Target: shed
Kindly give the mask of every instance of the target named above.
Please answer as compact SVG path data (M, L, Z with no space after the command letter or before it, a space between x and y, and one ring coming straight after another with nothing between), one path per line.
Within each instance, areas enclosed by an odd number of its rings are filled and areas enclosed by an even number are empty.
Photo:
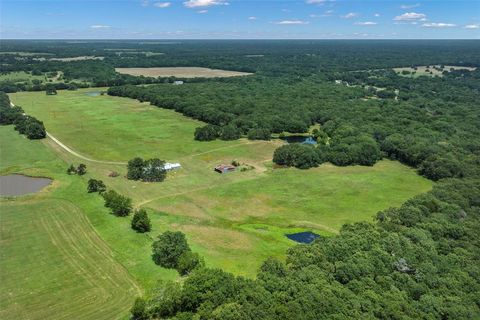
M177 80L172 83L175 85L180 85L184 84L184 81L178 80Z
M181 165L178 163L165 163L164 168L167 171L169 171L181 168Z
M220 164L215 167L214 170L215 171L222 174L235 171L236 167L232 165L230 165Z

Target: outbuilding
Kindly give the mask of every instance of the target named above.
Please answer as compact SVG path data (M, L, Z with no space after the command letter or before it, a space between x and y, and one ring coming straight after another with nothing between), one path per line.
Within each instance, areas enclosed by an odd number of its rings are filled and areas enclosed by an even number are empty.
M167 171L175 170L181 168L181 165L178 163L165 163L164 168Z
M220 164L215 167L214 170L215 171L222 174L235 171L236 167L232 165L230 165Z

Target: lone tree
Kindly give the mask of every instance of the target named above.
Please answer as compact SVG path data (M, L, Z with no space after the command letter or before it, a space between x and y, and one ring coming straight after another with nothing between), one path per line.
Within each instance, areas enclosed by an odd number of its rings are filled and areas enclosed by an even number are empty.
M67 170L67 174L72 175L72 174L76 174L76 169L73 165L72 163L68 168Z
M89 179L87 189L89 193L95 192L102 193L106 191L106 187L102 180Z
M152 259L156 264L166 268L177 268L180 256L186 252L191 251L187 243L185 236L182 232L177 232L167 231L162 234L158 236L157 240L152 244Z
M137 232L142 233L149 232L151 229L151 223L147 213L145 209L138 209L134 214L131 224L132 229L136 230Z
M84 164L79 164L79 165L76 170L76 173L79 175L84 175L86 172L86 165Z
M128 215L132 209L132 202L130 198L123 196L119 194L114 190L110 190L102 194L105 201L105 206L111 209L112 214L123 217Z

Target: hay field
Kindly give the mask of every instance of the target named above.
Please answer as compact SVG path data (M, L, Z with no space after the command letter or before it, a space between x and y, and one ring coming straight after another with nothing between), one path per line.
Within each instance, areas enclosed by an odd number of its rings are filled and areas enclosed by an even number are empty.
M153 68L115 68L115 71L122 74L127 74L135 76L162 77L194 78L197 77L211 78L218 77L224 77L243 76L250 75L251 73L223 70L206 68L198 67L157 67Z
M36 176L47 176L53 178L53 182L50 186L35 194L12 198L0 198L0 319L124 319L134 298L142 289L120 262L125 263L126 259L121 260L118 256L98 233L87 215L100 214L103 209L98 204L97 199L84 196L85 182L78 177L65 175L62 171L65 164L41 141L31 141L18 134L11 126L2 126L0 132L0 175L16 172Z

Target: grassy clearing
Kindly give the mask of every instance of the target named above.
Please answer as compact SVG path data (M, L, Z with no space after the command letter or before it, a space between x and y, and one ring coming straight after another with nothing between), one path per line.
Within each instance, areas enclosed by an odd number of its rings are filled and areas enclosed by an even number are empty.
M94 228L86 215L99 221L108 215L99 204L98 198L85 196L85 182L80 178L63 174L65 165L56 155L41 142L28 140L14 131L12 126L0 127L0 174L19 172L34 176L47 176L54 179L53 184L36 194L13 198L0 198L0 253L1 286L0 293L0 319L114 319L123 318L127 313L134 296L139 294L140 289L132 277L118 261L126 262L127 253L116 253L110 249L119 250L120 247L108 246L98 233L101 228Z
M181 78L189 78L202 77L206 78L223 77L241 76L250 75L251 73L223 70L206 68L198 67L160 67L156 68L115 68L116 71L123 74L127 74L135 76L163 77L169 77L171 76Z
M415 68L410 67L406 67L394 68L392 69L399 75L407 77L414 77L414 78L422 76L428 76L433 77L437 76L442 77L444 71L449 72L453 70L461 70L472 71L477 69L473 67L453 66L447 65L443 67L439 65L434 65L430 66L419 66ZM403 74L404 71L408 72L407 74Z
M60 91L57 96L49 96L39 93L19 93L11 95L13 102L45 122L47 130L70 147L84 155L95 159L111 161L125 161L137 155L146 158L155 156L182 164L182 169L170 174L164 183L147 183L125 180L126 166L81 161L61 148L49 138L43 142L66 163L86 162L88 170L82 184L90 177L101 179L110 187L132 198L136 207L143 206L149 210L153 225L152 237L167 229L185 231L193 250L203 255L208 265L252 277L262 261L269 256L284 257L285 250L296 243L284 237L285 233L309 230L325 235L336 234L343 223L366 220L370 222L377 211L400 204L416 194L429 190L432 184L416 174L414 170L392 161L383 161L372 167L351 167L341 168L329 165L305 171L294 169L271 170L271 159L274 149L283 142L277 140L268 142L243 140L227 142L223 141L199 142L193 140L193 130L203 123L192 120L172 111L154 107L129 99L105 96L90 97L85 94L90 90ZM63 190L62 197L78 198L80 205L89 198L90 204L84 210L101 236L113 249L116 257L145 288L150 288L157 279L174 279L176 275L153 265L149 256L151 240L148 236L136 234L130 230L129 219L114 218L106 213L98 196L88 195L81 189ZM221 175L212 171L217 163L228 163L234 159L252 165L254 170ZM121 175L115 178L107 177L111 171L118 171Z
M22 71L18 71L20 72L11 72L3 74L0 74L0 81L22 82L29 82L33 80L45 81L45 76L43 75L33 75L29 73Z

